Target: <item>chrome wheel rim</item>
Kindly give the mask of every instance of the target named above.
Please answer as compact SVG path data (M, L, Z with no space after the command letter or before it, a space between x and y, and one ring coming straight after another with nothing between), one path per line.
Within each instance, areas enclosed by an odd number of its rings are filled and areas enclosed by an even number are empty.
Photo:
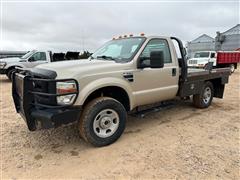
M104 109L97 114L94 119L93 126L94 132L98 137L105 138L112 136L117 130L119 126L119 116L117 112L115 110L111 109Z
M205 104L208 104L211 98L212 92L211 93L211 89L212 88L208 87L206 88L205 89L203 95L203 100Z

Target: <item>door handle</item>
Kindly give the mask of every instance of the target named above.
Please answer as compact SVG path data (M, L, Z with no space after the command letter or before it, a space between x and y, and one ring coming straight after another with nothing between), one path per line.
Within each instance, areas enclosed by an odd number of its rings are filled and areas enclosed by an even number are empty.
M176 76L176 68L173 68L172 71L172 76Z

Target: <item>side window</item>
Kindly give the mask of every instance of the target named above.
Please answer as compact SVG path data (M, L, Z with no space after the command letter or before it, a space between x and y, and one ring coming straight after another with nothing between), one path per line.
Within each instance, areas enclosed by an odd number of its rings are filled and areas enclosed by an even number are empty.
M39 52L35 53L32 57L33 60L36 61L46 61L46 53L44 52Z
M215 57L215 53L211 53L211 58L214 58Z
M164 63L171 63L172 61L170 51L168 44L168 42L166 40L162 39L152 39L154 40L150 40L143 51L140 56L141 57L149 58L150 60L150 53L153 51L163 51L164 61Z

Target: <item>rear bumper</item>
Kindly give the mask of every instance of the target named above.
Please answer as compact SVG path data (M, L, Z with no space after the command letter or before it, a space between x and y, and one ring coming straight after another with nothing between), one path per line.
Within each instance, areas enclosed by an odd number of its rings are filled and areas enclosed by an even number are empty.
M37 80L28 76L22 75L23 74L14 73L13 78L12 90L12 94L16 110L22 117L25 121L30 131L34 131L38 129L43 129L54 128L59 126L63 124L67 124L78 120L80 116L81 112L81 106L76 106L70 105L66 106L62 106L55 104L42 104L37 101L38 95L35 94L34 83L42 81L41 80ZM55 96L58 96L58 94L50 93L42 93L41 97L42 96L47 96L47 99L51 99L51 103ZM59 80L49 80L49 83L48 90L50 86L52 86ZM48 81L44 78L43 81ZM53 89L57 89L54 86Z
M7 73L7 69L0 69L0 74L6 74Z

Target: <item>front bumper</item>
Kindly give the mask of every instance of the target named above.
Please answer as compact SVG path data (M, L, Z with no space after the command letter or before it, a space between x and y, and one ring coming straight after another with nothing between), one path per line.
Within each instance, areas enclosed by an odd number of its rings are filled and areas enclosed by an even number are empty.
M207 65L205 64L188 64L188 67L193 68L203 68Z
M0 69L0 74L6 74L7 73L7 69Z
M56 82L65 80L45 79L41 79L33 78L30 76L17 73L14 73L13 78L12 90L12 94L16 110L22 117L25 121L27 125L29 130L32 131L39 129L43 129L54 128L59 126L63 124L67 124L78 120L80 116L81 112L81 106L65 105L57 105L56 101L56 97L60 95L56 93ZM36 88L36 84L44 85L46 92L38 91L40 90Z

